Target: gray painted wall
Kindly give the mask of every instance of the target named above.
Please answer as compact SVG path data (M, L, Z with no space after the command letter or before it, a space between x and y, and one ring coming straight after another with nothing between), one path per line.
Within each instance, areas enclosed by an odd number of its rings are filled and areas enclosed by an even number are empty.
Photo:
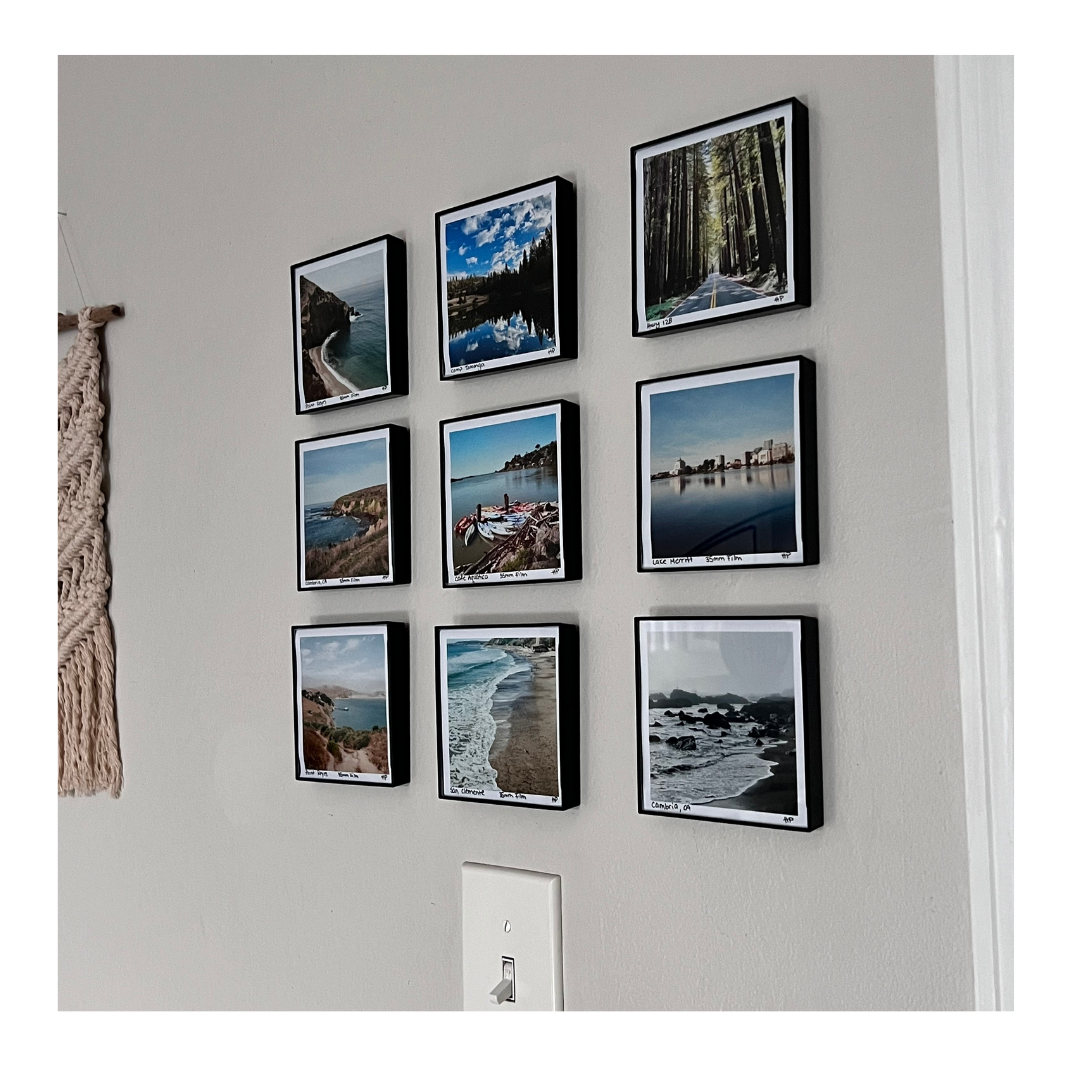
M60 807L60 1004L66 1008L456 1008L460 1006L460 863L474 859L562 874L567 1008L954 1009L972 1005L950 516L932 63L927 59L62 59L60 66L60 196L90 300L126 303L127 319L108 328L111 546L119 719L127 785L121 799L64 800ZM637 815L635 792L633 616L712 612L817 614L821 622L826 826L811 836ZM635 572L634 383L638 378L800 352L818 361L823 563L814 568L646 577ZM796 93L811 108L814 305L811 309L644 342L630 339L629 145ZM582 806L559 816L437 800L432 625L469 617L552 617L580 622L583 666ZM558 172L575 181L580 202L580 360L446 386L438 381L433 224L435 210ZM580 402L583 422L584 581L453 592L439 587L438 419L560 395ZM413 627L413 783L389 792L297 783L292 778L290 624L353 617L407 619ZM288 264L390 230L408 239L412 395L313 418L293 415ZM394 589L298 595L294 582L293 442L297 438L393 420L413 434L414 584ZM70 273L61 274L61 305L79 306Z

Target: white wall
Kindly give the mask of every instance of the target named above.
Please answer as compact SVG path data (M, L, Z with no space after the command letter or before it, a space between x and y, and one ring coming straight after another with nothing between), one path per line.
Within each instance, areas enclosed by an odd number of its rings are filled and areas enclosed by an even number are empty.
M953 575L932 61L928 59L89 59L60 61L60 197L90 301L125 303L128 317L108 328L111 545L119 723L127 784L121 799L63 800L60 809L60 1005L65 1008L456 1008L460 1006L459 866L465 859L522 866L563 875L567 1008L965 1009L973 1005ZM719 612L816 614L821 622L826 826L810 836L636 814L633 615ZM818 360L823 562L818 567L656 576L635 573L634 382L643 377L802 352ZM658 340L631 340L629 145L794 94L811 108L814 307ZM582 807L561 815L438 801L436 791L432 625L487 616L577 620L582 634ZM433 215L436 210L558 172L576 182L579 201L581 359L449 385L438 382ZM583 420L584 581L450 592L439 587L438 419L555 396L579 401ZM351 617L408 619L413 629L413 778L410 786L385 792L293 781L290 624ZM413 392L406 398L313 417L293 415L289 264L388 230L408 239ZM414 584L402 588L299 595L295 590L293 443L297 438L389 421L407 424L413 436ZM61 276L61 306L79 306L70 272Z

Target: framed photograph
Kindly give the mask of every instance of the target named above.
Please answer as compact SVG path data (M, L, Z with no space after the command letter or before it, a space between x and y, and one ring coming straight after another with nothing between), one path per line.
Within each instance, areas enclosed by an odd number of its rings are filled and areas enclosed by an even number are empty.
M817 620L810 617L636 618L637 659L639 812L805 831L816 829L823 824Z
M631 148L633 207L633 334L637 336L690 328L709 323L810 305L808 110L792 97L749 113L744 113Z
M581 577L579 417L576 404L558 400L517 409L491 412L441 422L441 453L444 587L572 580Z
M408 364L406 270L405 241L387 235L291 266L297 414L408 393Z
M443 380L487 373L526 364L576 358L577 352L576 211L574 185L559 176L440 212L435 218L441 371Z
M395 425L297 441L296 450L298 585L299 590L403 584L411 580L408 430Z
M819 561L818 534L815 362L800 356L638 382L638 569L644 571L815 564Z
M293 626L295 779L392 787L409 783L409 648L407 624L389 622Z
M579 732L579 665L577 627L567 623L436 627L436 673L440 798L564 810L580 803Z

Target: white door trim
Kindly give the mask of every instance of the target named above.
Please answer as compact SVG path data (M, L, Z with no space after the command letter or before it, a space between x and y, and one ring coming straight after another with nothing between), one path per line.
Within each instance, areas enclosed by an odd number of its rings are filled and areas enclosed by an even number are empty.
M1013 1009L1013 469L1013 58L938 56L935 60L944 304L961 702L965 772L975 1009Z

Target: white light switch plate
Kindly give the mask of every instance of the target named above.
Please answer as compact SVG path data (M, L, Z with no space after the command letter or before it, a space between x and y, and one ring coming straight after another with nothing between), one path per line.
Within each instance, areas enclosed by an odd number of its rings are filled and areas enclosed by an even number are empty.
M462 925L464 1010L548 1011L563 1010L562 928L561 919L561 880L558 875L466 862L462 867ZM489 996L503 977L503 957L514 958L515 1000L496 1005Z

